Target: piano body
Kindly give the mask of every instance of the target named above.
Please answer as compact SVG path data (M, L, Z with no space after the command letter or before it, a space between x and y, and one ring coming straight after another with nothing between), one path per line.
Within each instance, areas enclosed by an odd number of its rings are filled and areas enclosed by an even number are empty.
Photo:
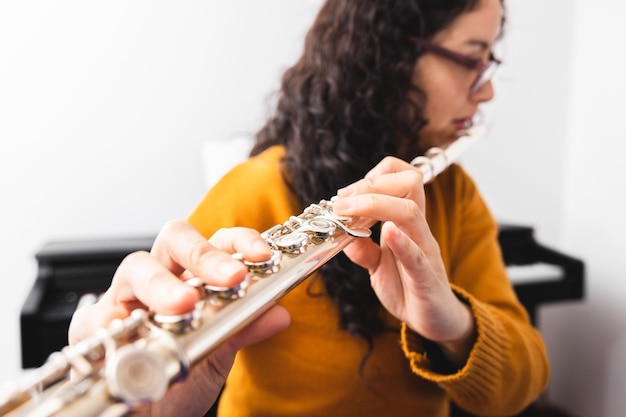
M584 295L584 261L543 245L535 240L533 228L526 226L501 224L499 231L499 241L510 278L520 301L526 308L534 325L538 325L537 320L538 307L542 304L563 301L570 301L581 300Z
M21 341L22 365L24 369L41 366L51 352L57 351L67 345L67 332L70 320L80 301L86 297L96 297L107 288L117 267L126 255L136 250L149 250L155 237L138 237L123 239L84 240L47 243L35 256L38 263L38 273L34 284L22 308L21 315ZM529 280L513 281L515 289L535 324L537 316L537 307L545 303L569 300L577 300L583 298L583 262L540 244L534 239L532 228L524 226L500 225L499 238L506 264L512 268L525 269L537 265L547 265L557 269L558 276L536 276Z
M150 250L155 237L136 237L132 238L65 241L56 241L46 244L35 256L38 266L36 279L22 307L20 320L21 338L21 360L23 369L40 367L50 354L61 349L68 344L67 334L70 320L79 303L86 298L97 297L107 289L117 267L126 255L132 252L142 250Z

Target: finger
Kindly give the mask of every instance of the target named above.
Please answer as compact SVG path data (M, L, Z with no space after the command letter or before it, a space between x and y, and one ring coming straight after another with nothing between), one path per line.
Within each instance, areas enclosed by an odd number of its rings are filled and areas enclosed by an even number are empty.
M113 319L122 318L126 317L126 310L122 308L107 308L101 304L96 304L85 306L75 311L70 322L68 333L68 339L70 344L75 344L93 335L97 329L106 327Z
M433 264L426 251L425 251L393 223L387 222L382 226L381 235L386 245L393 253L394 257L401 266L403 273L399 275L403 288L410 289L413 295L423 299L438 294L437 291L441 289L440 280L424 279L426 277L433 276Z
M270 248L268 244L261 236L259 232L251 229L238 227L240 228L226 228L218 230L208 241L217 248L232 253L240 253L244 255L245 259L254 262L268 260L271 255Z
M230 287L236 285L244 279L248 269L239 261L231 257L233 250L226 252L220 250L207 240L191 225L184 221L172 221L165 225L155 243L151 252L153 256L175 275L182 275L184 270L188 270L192 276L200 277L204 282L219 286ZM217 240L223 248L229 246L224 242L227 236ZM238 232L246 238L251 234L240 228ZM229 236L232 240L238 234L234 233ZM233 246L243 246L239 242Z
M392 222L385 222L381 229L381 239L384 239L385 244L393 253L395 257L403 266L405 272L412 276L419 276L421 269L428 263L424 253L418 245L411 239L399 228Z
M146 252L135 252L124 258L114 275L110 289L105 293L99 302L102 306L116 309L121 308L125 309L127 315L136 308L150 309L160 314L182 314L192 310L199 297L198 291L182 281L152 255Z
M337 214L357 218L368 218L375 221L382 221L389 220L400 221L399 217L394 217L393 213L411 215L416 212L425 213L425 196L422 184L422 174L414 170L406 170L397 173L381 175L360 180L343 189L338 191L338 198L333 204L333 209ZM355 199L355 197L367 195L371 197ZM387 209L383 211L379 211L380 206ZM396 200L389 198L398 198Z
M366 269L371 274L375 273L380 261L381 254L380 247L369 238L364 238L362 239L357 239L351 242L344 250L344 252L351 261Z
M333 209L337 214L350 217L364 217L383 222L390 221L394 223L405 233L422 247L428 249L429 253L434 253L438 249L430 231L425 215L424 208L414 201L410 199L378 194L364 194L337 199L333 204Z
M415 168L405 161L395 157L388 156L382 160L373 168L365 175L365 178L369 178L389 173L394 173L403 171L408 170L416 170Z
M408 254L410 251L408 247L414 244L405 235L390 222L387 222L382 225L381 232L381 260L376 274L370 274L370 283L384 307L397 317L404 308L406 294L405 293L405 282L406 276L403 270L403 264L398 254L393 250L400 246L405 246L401 256Z
M416 200L423 195L423 176L421 172L415 169L409 169L398 172L388 173L366 177L337 191L337 197L341 198L370 193L378 193L387 195L413 199Z
M147 252L140 251L132 253L125 257L118 267L113 277L111 286L96 304L83 307L76 311L72 318L68 335L71 343L81 340L91 335L98 328L106 327L112 320L117 318L122 319L128 316L133 309L140 308L150 308L161 314L182 314L193 309L199 296L196 290L185 284Z
M393 221L399 224L414 223L416 218L423 217L423 212L414 200L380 194L361 194L343 198L340 198L333 203L333 211L339 215L352 217L356 216L361 217L367 217L379 221Z

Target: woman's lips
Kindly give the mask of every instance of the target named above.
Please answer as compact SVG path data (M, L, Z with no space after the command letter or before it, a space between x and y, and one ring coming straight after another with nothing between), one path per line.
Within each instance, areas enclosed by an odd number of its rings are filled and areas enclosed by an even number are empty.
M457 119L453 120L453 124L456 130L464 130L470 128L472 125L472 118L468 117L468 118Z

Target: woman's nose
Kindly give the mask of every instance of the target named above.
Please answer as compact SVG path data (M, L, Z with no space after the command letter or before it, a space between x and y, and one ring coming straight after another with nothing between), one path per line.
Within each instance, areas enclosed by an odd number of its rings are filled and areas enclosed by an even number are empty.
M471 93L472 99L480 103L485 102L491 101L494 97L495 94L493 84L491 79L481 86L476 90Z

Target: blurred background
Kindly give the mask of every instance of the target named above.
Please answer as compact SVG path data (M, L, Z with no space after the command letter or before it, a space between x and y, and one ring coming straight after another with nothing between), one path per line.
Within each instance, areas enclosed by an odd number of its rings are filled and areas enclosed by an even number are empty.
M155 235L166 220L186 217L211 183L243 155L249 140L264 118L281 73L297 58L305 32L322 1L318 0L235 0L227 2L106 1L2 1L0 5L0 260L3 269L0 285L0 308L5 342L0 346L0 379L9 381L21 375L19 312L38 272L34 256L48 241ZM462 163L471 172L499 221L532 226L538 241L584 260L586 267L585 300L542 306L538 324L546 340L554 375L548 393L550 400L577 416L622 417L626 408L626 267L621 258L626 233L626 176L622 171L626 127L620 126L624 111L626 57L620 51L620 40L626 38L622 17L626 14L626 4L615 0L507 0L509 21L500 54L505 63L495 79L496 99L484 111L489 127L488 136L463 156Z

